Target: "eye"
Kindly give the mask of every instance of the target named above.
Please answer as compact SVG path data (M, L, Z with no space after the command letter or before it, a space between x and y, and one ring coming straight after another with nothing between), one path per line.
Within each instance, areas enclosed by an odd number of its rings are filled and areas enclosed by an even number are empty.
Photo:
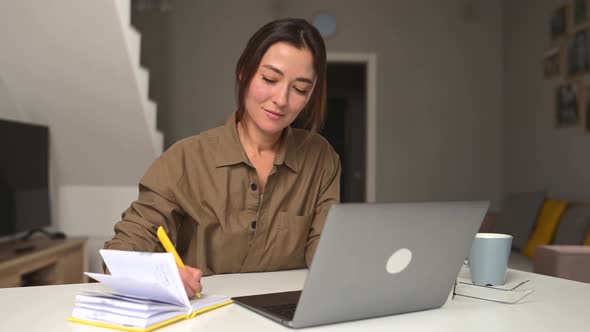
M272 79L263 75L261 75L262 79L266 82L270 84L274 84L277 83L277 80Z
M293 87L296 92L302 95L306 95L309 91L308 89L302 89L298 88L295 86Z

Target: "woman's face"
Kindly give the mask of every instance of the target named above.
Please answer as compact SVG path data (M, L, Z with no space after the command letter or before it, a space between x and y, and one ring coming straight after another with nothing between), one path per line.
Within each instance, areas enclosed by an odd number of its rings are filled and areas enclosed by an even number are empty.
M279 133L293 122L304 108L311 95L315 80L315 73L313 67L313 57L309 49L298 49L286 43L280 42L271 46L262 58L259 66L250 83L245 96L245 106L248 119L263 133L271 135Z

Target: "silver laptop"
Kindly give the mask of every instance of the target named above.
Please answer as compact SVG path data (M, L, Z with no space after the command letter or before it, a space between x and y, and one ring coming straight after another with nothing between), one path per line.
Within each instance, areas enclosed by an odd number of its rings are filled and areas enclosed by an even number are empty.
M236 297L233 301L241 305L289 327L298 328L438 308L445 303L452 288L461 266L469 251L473 240L488 208L490 202L429 202L425 203L345 204L334 205L329 212L313 262L308 272L302 291Z

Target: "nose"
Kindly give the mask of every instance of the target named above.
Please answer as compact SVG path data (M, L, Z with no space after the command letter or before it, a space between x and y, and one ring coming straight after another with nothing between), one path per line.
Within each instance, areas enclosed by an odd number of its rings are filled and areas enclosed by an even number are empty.
M278 88L277 89L274 94L272 99L274 103L278 107L283 107L287 105L288 97L288 91L289 87L285 84Z

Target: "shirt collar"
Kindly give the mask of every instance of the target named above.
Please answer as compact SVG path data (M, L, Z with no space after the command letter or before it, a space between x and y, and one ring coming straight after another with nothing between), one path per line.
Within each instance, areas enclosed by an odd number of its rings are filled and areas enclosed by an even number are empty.
M234 112L223 127L219 142L219 148L216 153L216 167L233 165L241 163L252 165L249 161L245 152L239 140L236 123L236 114ZM283 130L280 147L273 165L280 165L284 164L296 173L299 171L299 164L297 160L297 144L293 133L293 129L289 126Z
M300 172L299 171L299 166L297 156L297 143L294 136L292 128L289 126L283 130L281 141L281 145L278 152L273 165L280 165L284 164L296 173Z
M216 165L217 167L237 164L242 162L250 164L244 150L243 149L239 140L237 132L235 112L234 112L224 126L219 139L219 147L216 153Z

